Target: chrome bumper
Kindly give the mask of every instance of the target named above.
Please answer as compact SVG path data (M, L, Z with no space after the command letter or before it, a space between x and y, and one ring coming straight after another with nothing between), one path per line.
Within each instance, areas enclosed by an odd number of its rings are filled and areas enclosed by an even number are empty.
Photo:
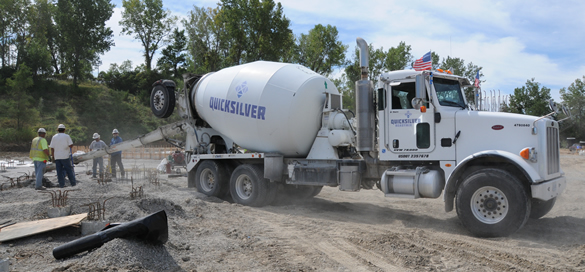
M541 183L537 184L531 185L532 197L535 198L546 201L550 199L554 198L561 194L564 190L566 186L566 179L563 175L561 177Z

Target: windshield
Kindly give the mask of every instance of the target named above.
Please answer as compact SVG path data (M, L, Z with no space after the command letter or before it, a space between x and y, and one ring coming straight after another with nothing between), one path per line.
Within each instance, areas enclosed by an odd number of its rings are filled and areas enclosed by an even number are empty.
M440 78L435 77L433 80L433 84L440 104L442 106L451 106L456 107L467 108L466 107L461 90L460 86L459 81Z

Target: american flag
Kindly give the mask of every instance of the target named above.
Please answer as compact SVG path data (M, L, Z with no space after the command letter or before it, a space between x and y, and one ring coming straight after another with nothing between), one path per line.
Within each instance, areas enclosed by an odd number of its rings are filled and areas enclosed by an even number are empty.
M413 66L414 70L419 71L427 70L431 70L432 66L431 51L429 51L429 52L425 54L419 59L415 60L415 62Z
M479 71L478 69L475 79L475 87L478 88L479 88L480 83L479 76Z

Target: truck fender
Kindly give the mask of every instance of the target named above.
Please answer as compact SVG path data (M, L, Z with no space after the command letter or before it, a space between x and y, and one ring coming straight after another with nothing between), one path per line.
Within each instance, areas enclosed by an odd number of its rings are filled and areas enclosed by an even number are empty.
M470 165L475 161L487 158L496 158L500 161L510 163L520 170L529 181L531 183L539 182L543 180L537 171L524 159L516 154L510 152L498 150L490 150L486 151L482 151L471 155L462 160L451 173L447 179L444 191L445 211L448 212L453 211L455 194L457 190L458 181Z

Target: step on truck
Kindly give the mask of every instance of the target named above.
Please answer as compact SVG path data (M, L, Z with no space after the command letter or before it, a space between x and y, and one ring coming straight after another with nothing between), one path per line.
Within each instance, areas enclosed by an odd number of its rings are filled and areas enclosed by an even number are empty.
M186 133L185 150L187 157L188 185L209 196L223 197L230 193L236 203L252 206L268 205L282 192L308 197L316 196L324 186L338 187L340 191L356 192L365 189L379 189L385 196L411 199L443 197L446 213L455 209L461 222L471 234L481 237L507 236L521 228L529 218L540 218L549 212L566 186L566 180L560 166L559 145L559 123L550 117L536 117L511 113L476 111L469 108L462 89L471 85L467 78L440 71L420 71L406 70L383 73L376 84L368 79L368 50L366 41L358 37L357 42L360 53L361 79L355 83L356 114L343 108L342 97L334 84L328 79L300 65L260 61L227 68L203 75L184 75L184 87L180 91L172 80L160 80L154 83L151 95L151 108L156 117L167 118L176 107L183 120Z

